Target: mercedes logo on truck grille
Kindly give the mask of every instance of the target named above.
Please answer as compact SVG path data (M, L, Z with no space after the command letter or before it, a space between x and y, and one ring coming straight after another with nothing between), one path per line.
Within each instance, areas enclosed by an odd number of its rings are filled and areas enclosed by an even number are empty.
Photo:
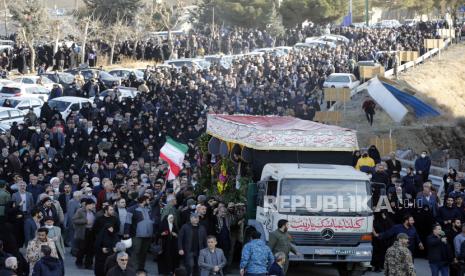
M329 228L328 228L321 230L321 237L325 240L330 240L334 237L334 233L335 234L333 230Z

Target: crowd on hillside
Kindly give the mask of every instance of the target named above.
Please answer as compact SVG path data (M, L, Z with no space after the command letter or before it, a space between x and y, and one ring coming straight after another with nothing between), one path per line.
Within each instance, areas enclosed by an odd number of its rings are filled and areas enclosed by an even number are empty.
M254 29L231 29L223 28L211 34L211 29L207 25L204 29L192 31L186 34L173 35L172 41L168 41L164 36L147 38L143 41L123 41L116 44L115 48L114 63L124 58L134 58L138 60L152 60L158 62L170 59L201 57L205 55L212 55L221 53L227 55L248 53L254 49L278 46L292 46L299 42L304 42L306 37L318 36L326 33L341 34L352 40L350 44L343 48L356 53L353 57L355 61L364 60L377 60L389 67L393 67L388 52L377 56L376 53L382 51L408 50L419 51L422 55L425 51L423 45L423 38L438 38L436 29L441 27L431 22L424 22L413 27L403 26L396 29L383 29L340 27L324 28L320 26L311 26L301 29L289 29L283 36L274 37L265 31ZM91 67L96 66L98 59L110 53L110 46L101 40L96 40L86 45L84 50L78 42L74 43L70 42L61 44L55 54L53 44L41 44L36 46L36 65L45 64L47 68L60 64L64 64L64 68L75 68L81 64L81 53L85 50L85 63ZM21 72L27 72L27 67L30 62L30 53L25 45L16 45L13 50L8 52L6 57L2 59L1 66L10 70L16 68Z
M270 266L287 270L287 254L295 249L288 241L285 221L279 221L275 246L268 248L253 229L245 231L244 205L236 202L222 202L220 198L210 197L195 191L199 180L198 167L206 165L198 153L197 139L205 130L207 112L288 115L311 120L321 104L321 88L326 76L334 72L356 72L355 61L374 58L377 51L396 49L421 49L424 37L434 36L434 28L423 30L403 26L400 30L350 29L333 30L350 38L352 42L334 49L326 48L293 52L281 57L270 55L245 57L234 61L230 70L215 66L198 72L185 67L180 70L147 67L143 83L128 80L127 86L136 86L140 93L134 98L120 99L116 90L100 101L98 79L92 78L85 82L78 73L71 90L59 91L57 95L96 96L95 101L65 118L45 102L38 117L31 109L23 124L14 124L9 132L0 135L0 216L2 223L0 234L2 245L0 266L7 271L15 270L17 275L62 275L66 272L63 263L66 250L71 250L77 266L84 269L94 269L96 275L143 275L149 251L157 255L159 274L219 275L231 268L234 257L243 245L240 268L250 275L264 275ZM415 209L415 214L432 221L439 218L444 227L451 225L440 214L445 207L438 208L436 197L427 181L423 161L419 161L419 167L414 170L422 175L422 182L416 182L417 176L411 175L401 187L412 189L411 196L425 198L428 208ZM175 181L166 181L167 165L159 160L159 151L168 136L189 146L183 171ZM228 43L220 43L224 53L240 53L258 46L268 46L262 32L234 32L228 33ZM375 181L387 184L387 190L401 202L405 194L399 191L398 181L376 164L381 161L378 155L374 160L354 164L357 168L369 167ZM187 43L194 35L175 38L176 53L198 52L201 47L208 53L216 52L202 43ZM378 218L375 222L376 235L383 235L382 244L395 234L377 226L385 222ZM73 66L67 54L56 56L58 65ZM96 49L94 55L88 54L88 63L94 62L98 58ZM300 42L304 33L291 32ZM403 224L405 229L409 234L414 233L411 226ZM421 228L420 239L431 232ZM21 55L11 58L13 65L18 59L26 60ZM132 242L130 249L120 240L127 241L130 237ZM399 220L400 210L394 217L381 218ZM196 37L212 40L206 35L199 33ZM175 271L181 263L186 271ZM22 247L27 247L24 255L18 250ZM146 45L143 58L148 58ZM38 51L38 60L45 57ZM377 259L376 268L383 267ZM381 253L383 247L374 246ZM62 53L76 49L63 49Z

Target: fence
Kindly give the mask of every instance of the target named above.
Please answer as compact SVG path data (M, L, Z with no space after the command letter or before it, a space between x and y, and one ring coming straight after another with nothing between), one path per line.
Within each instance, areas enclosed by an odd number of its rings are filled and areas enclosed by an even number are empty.
M413 61L408 62L397 67L397 72L399 73L405 71L409 68L413 67L418 64L423 63L427 60L432 58L434 55L439 54L440 56L440 51L448 47L451 43L451 39L449 38L444 41L443 45L439 48L435 48L429 51L420 57ZM389 77L394 75L394 69L389 69L391 70L386 71L384 75L385 77Z

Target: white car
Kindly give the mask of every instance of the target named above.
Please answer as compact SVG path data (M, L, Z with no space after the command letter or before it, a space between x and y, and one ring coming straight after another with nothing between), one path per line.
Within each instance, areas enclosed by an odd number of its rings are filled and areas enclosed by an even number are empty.
M298 43L294 45L294 48L299 49L306 49L323 48L328 46L328 47L332 48L336 48L336 44L332 42L320 40L315 40L304 43Z
M8 124L0 123L0 134L5 134L10 130L11 126Z
M25 113L19 109L6 107L0 107L0 123L2 124L6 124L10 125L14 123L15 122L19 124L24 122Z
M24 96L38 98L44 100L42 101L47 101L50 94L50 90L40 85L34 84L29 84L11 83L13 84L8 84L2 87L0 91L0 98L6 98Z
M60 97L52 99L48 101L48 105L49 105L51 109L56 108L60 112L62 116L65 120L72 111L78 111L82 108L84 103L92 104L92 101L89 99L78 97L64 96L66 97Z
M395 28L400 27L402 26L398 20L383 20L377 23L376 23L374 27L377 28Z
M353 74L343 73L333 73L326 79L323 85L324 88L348 88L352 90L353 89L357 87L360 83Z
M185 67L189 68L193 68L195 70L202 69L201 65L197 62L190 59L180 59L176 60L168 60L163 63L170 66L172 66L175 68L180 69L185 66Z
M267 53L273 56L274 56L280 57L285 55L287 54L283 51L279 49L275 48L257 48L259 49L255 49L251 52L260 53Z
M39 117L40 115L41 107L43 106L44 102L43 100L37 98L29 97L10 97L12 98L8 98L0 99L0 105L4 105L3 104L7 99L10 103L12 107L23 111L27 113L29 109L33 109L34 113Z
M338 43L346 43L346 44L350 43L350 39L347 38L347 37L340 35L331 34L327 34L327 35L320 36L319 40L322 40L332 42L337 44Z
M16 83L14 81L7 79L0 79L0 91L2 87L6 85L12 84Z
M411 27L416 26L418 24L418 20L414 19L405 19L404 21L404 25Z
M131 98L132 99L136 97L136 96L139 92L136 88L119 86L120 87L116 87L118 90L118 100L120 101L127 98ZM105 98L107 96L115 93L114 89L108 89L104 91L103 91L99 94L99 98L102 102ZM93 103L95 98L96 97L92 97L88 99L92 101Z
M53 88L54 84L58 84L48 78L44 76L20 76L22 77L14 78L13 81L24 84L37 84L38 81L41 77L42 81L42 86L46 88L51 91ZM61 86L59 83L58 85L61 87Z
M278 49L287 54L291 53L294 49L293 47L287 46L277 46L279 47L275 47L275 49Z
M124 68L116 68L118 69L113 69L108 72L111 75L115 77L118 77L122 79L128 79L130 74L133 73L135 74L137 80L143 80L144 78L144 72L136 69Z

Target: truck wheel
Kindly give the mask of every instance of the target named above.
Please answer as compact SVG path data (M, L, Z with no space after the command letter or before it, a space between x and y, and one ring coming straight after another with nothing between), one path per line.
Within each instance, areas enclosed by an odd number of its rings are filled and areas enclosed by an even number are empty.
M342 264L338 264L337 267L338 272L339 276L360 276L364 274L365 272L365 270L360 270L356 269L357 267L358 266L354 266L348 267L348 265L344 263Z
M338 272L339 276L350 276L350 272L347 266L347 264L343 263L342 264L338 264L337 267Z

